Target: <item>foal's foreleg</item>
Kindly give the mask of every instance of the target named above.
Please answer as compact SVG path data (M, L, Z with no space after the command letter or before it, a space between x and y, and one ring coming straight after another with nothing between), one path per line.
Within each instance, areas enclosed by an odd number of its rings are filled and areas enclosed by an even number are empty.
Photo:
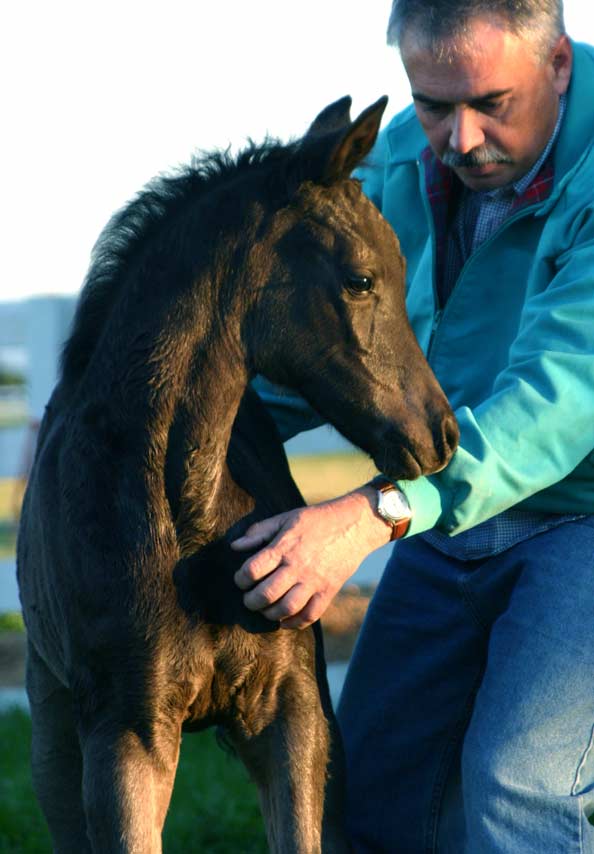
M83 753L83 800L92 852L116 854L158 854L162 851L161 834L171 795L179 753L180 727L175 727L176 731L153 724L149 733L143 728L142 734L134 727L126 726L111 719L94 723L81 738Z
M261 732L251 737L234 733L232 738L241 757L258 787L269 847L272 854L327 854L350 851L342 830L324 832L324 844L322 839L325 793L330 753L329 725L321 705L316 682L312 674L298 671L287 677L280 691L281 701L277 716Z

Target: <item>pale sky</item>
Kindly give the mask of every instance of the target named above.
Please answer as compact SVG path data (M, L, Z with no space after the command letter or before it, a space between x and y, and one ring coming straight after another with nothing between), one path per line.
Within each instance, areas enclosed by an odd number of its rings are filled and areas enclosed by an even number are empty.
M384 94L391 96L386 115L394 114L409 102L409 89L396 50L385 45L385 31L391 0L350 3L340 0L173 0L160 3L149 0L75 0L17 0L3 4L0 13L0 72L2 76L0 155L3 166L1 218L0 300L15 299L41 293L76 293L84 278L92 245L110 215L157 173L187 161L195 150L242 146L248 137L261 142L267 132L284 140L300 136L322 107L345 94L352 94L354 115ZM581 41L594 42L594 23L587 0L565 0L567 32Z

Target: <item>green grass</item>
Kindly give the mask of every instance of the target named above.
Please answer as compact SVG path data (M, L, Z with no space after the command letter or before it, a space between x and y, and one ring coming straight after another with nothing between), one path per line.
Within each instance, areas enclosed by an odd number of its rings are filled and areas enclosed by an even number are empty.
M18 611L11 611L9 612L4 612L0 613L0 633L5 632L24 632L25 630L22 614Z
M0 777L0 853L5 854L39 854L51 851L49 836L33 794L30 781L29 764L30 722L28 715L23 712L14 710L0 716L0 766L2 770Z
M266 854L267 848L255 790L241 764L218 747L213 732L185 735L172 800L164 831L163 854L186 854L190 851L201 851L213 854ZM0 854L43 854L51 852L50 836L32 791L29 769L30 720L25 712L13 710L0 716Z

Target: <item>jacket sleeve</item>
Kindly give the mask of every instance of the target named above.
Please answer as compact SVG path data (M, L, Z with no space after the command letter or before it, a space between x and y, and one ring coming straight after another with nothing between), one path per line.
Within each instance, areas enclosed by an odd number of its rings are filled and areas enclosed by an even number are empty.
M546 289L530 297L525 303L517 336L510 350L509 363L497 378L491 395L473 410L463 406L456 411L461 433L460 446L446 469L436 475L399 483L407 495L414 511L411 535L434 527L453 535L473 526L527 499L568 476L594 448L594 211L589 206L574 218L570 236L557 254L546 261L553 266L553 274ZM570 512L559 506L558 513ZM594 512L593 506L582 512Z
M272 383L259 374L252 382L253 387L260 397L274 420L283 442L284 442L301 432L321 426L327 422L300 396L289 388Z

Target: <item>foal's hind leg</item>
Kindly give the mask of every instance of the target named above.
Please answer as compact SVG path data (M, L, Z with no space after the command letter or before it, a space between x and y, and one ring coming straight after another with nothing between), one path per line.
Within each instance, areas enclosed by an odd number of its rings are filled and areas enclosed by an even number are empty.
M32 776L34 789L50 830L56 854L84 854L91 851L86 832L86 824L81 795L82 761L73 712L71 694L52 674L30 643L27 665L27 688L30 705L32 729L31 758Z

